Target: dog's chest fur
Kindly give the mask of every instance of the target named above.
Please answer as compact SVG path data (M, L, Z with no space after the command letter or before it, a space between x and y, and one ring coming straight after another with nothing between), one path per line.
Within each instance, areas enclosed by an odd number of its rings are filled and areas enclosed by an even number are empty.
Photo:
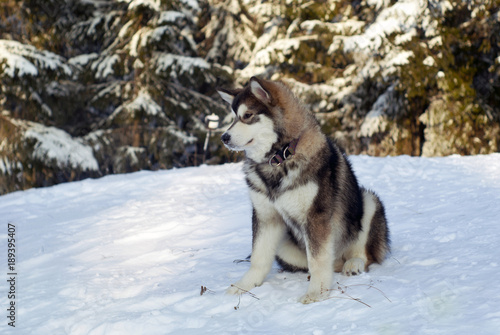
M305 223L310 208L318 192L318 184L314 181L303 177L301 164L289 164L290 162L279 167L273 167L266 164L255 164L247 162L245 166L246 180L251 193L256 193L260 195L260 201L266 201L272 204L275 208L290 226L300 225ZM252 197L252 200L256 197Z

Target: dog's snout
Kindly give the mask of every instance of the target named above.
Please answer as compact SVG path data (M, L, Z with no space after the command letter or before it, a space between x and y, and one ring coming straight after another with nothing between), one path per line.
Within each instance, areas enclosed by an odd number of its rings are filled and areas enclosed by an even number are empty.
M224 133L221 138L221 139L224 144L228 144L230 141L231 136L227 133Z

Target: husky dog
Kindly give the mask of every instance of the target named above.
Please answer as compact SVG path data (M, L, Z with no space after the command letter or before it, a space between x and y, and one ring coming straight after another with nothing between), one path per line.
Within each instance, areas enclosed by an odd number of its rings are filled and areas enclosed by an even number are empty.
M328 298L334 270L349 276L358 274L368 269L369 264L382 262L389 251L389 234L383 205L376 194L360 187L344 152L321 132L319 124L312 113L305 109L285 84L252 77L247 88L232 90L218 89L221 97L230 104L236 119L221 138L225 146L232 150L245 151L246 159L244 170L253 207L252 224L253 236L250 268L240 281L229 287L227 294L238 294L261 285L272 266L274 259L287 271L310 271L310 282L307 292L298 301L307 304Z

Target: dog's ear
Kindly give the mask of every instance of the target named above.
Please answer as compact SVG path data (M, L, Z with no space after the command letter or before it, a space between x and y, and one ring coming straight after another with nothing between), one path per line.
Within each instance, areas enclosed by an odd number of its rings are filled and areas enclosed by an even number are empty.
M271 96L267 90L263 87L263 81L261 80L256 77L252 77L250 80L250 85L251 91L254 96L261 101L266 104L271 104Z
M224 100L231 105L233 101L235 96L239 93L239 90L233 90L221 89L217 89L217 91L222 98Z

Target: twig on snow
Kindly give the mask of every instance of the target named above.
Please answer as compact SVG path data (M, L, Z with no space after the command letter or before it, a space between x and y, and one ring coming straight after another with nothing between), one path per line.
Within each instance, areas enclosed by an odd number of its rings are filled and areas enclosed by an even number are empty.
M244 293L240 293L238 296L238 304L235 306L234 307L235 310L238 310L240 305L241 300L241 296L244 294L248 294L250 296L255 299L260 300L256 295L249 291L243 289L233 284L231 284L231 287L234 287L242 291Z

